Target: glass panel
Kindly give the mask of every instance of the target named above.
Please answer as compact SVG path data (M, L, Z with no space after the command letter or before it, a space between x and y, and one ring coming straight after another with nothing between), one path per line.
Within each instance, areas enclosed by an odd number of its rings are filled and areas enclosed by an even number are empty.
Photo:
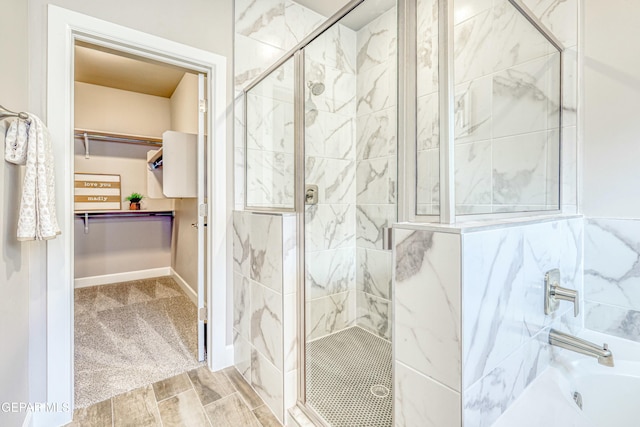
M439 189L440 157L439 124L439 112L438 43L438 0L417 0L417 71L416 75L417 103L417 173L416 215L438 215L440 194Z
M506 0L494 1L455 1L455 192L456 215L551 210L559 210L560 96L560 54L532 24Z
M294 99L293 58L286 62L248 92L246 100L246 180L247 184L246 203L247 207L289 210L294 209Z
M397 94L397 21L395 1L367 0L305 48L305 185L318 194L317 203L310 200L305 207L306 377L307 404L331 425L391 425L392 392L391 363L391 296L392 252L383 250L382 241L383 229L396 221L397 169L396 148ZM385 397L377 397L371 392L374 385L381 385L374 391Z

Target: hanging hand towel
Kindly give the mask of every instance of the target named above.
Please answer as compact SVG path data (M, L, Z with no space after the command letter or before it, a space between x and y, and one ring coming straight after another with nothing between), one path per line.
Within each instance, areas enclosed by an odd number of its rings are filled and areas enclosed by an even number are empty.
M28 121L16 120L12 122L5 138L5 161L21 165L26 165L18 222L17 237L19 241L34 240L43 240L55 238L60 232L56 217L53 155L48 130L39 118L30 114Z

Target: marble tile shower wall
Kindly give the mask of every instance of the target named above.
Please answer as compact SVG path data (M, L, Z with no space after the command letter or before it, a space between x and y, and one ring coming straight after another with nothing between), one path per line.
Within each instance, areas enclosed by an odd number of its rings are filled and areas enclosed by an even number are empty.
M640 342L640 275L638 271L640 256L640 219L615 219L599 218L586 220L585 235L585 326L590 329Z
M356 176L357 272L357 325L366 329L387 340L391 340L391 311L392 253L382 249L382 229L395 223L397 215L397 142L396 138L397 96L397 48L397 13L394 7L357 31L357 87L356 133L357 137Z
M294 78L293 61L289 60L269 76L247 94L246 138L247 162L247 204L253 207L294 208Z
M236 210L233 217L234 243L234 303L233 318L234 364L247 381L258 393L278 418L283 422L285 410L295 405L297 373L296 314L296 295L295 288L296 266L295 216L258 214Z
M582 269L583 223L581 217L507 227L501 229L451 230L444 232L396 229L395 311L396 419L399 425L460 425L461 419L466 427L489 426L502 414L549 363L554 351L546 342L550 326L576 333L582 326L581 317L573 318L572 306L565 303L555 315L545 316L543 309L543 281L545 272L553 268L561 268L563 286L583 291Z
M234 68L235 98L234 116L235 200L236 209L243 209L245 196L244 159L244 113L242 89L300 41L315 28L324 21L324 17L290 0L235 0Z
M417 134L417 188L416 196L417 213L421 215L439 215L439 153L439 137L438 54L438 0L418 0L416 5L417 9L417 120L416 124Z
M563 207L566 212L575 212L576 176L576 91L577 0L524 0L530 8L567 48L564 57L564 92L563 129L558 129L559 54L506 0L460 0L455 2L455 61L456 203L459 214L554 208L558 206L558 175L559 165L557 160L559 132L562 132Z
M356 222L356 133L355 126L356 98L356 33L343 25L336 25L310 44L305 50L305 80L310 85L322 83L325 88L323 93L316 95L307 86L305 113L305 183L317 185L319 191L318 204L306 206L305 225L306 293L307 339L316 339L354 325L356 313Z

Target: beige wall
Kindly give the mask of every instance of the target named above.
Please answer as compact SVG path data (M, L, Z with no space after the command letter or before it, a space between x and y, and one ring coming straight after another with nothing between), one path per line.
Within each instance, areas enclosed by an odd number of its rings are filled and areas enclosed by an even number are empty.
M197 230L190 225L197 222L197 199L189 198L187 199L176 199L175 205L176 215L174 223L174 229L172 247L172 260L171 264L174 270L193 290L197 292L197 259L198 255L197 238ZM196 75L186 74L171 97L171 130L189 133L197 133L198 115L198 80Z
M75 82L75 124L76 128L134 135L150 136L160 138L163 132L170 129L171 123L170 99L166 98L84 83Z
M233 97L232 85L233 25L233 0L184 0L179 2L168 0L114 0L106 2L79 0L27 0L30 13L12 13L12 9L3 3L3 18L11 19L11 25L2 27L2 31L7 30L7 36L2 38L2 45L12 47L1 52L11 54L12 62L8 68L3 61L2 74L2 88L19 85L23 78L29 77L29 109L45 118L46 109L47 5L52 4L212 52L227 57L226 95L229 106ZM31 395L44 400L46 365L46 352L44 334L47 327L41 314L33 322L32 327L38 332L30 343L39 346L30 363L30 370L35 373L30 391ZM46 302L45 245L38 245L30 255L30 273L31 307L40 307ZM233 125L230 106L227 110L227 146L232 147ZM233 182L228 182L227 203L233 204ZM227 161L229 172L233 167L232 150L229 150ZM17 8L24 6L25 0L8 0ZM20 55L27 51L24 40L28 40L29 62ZM3 78L8 69L10 74L14 73L19 79ZM231 258L227 257L227 271L232 271ZM232 239L227 240L227 252L231 253ZM231 323L229 323L227 342L231 342ZM231 212L228 212L228 230L231 226ZM20 384L16 384L12 389L16 391ZM19 372L14 366L13 372ZM45 313L44 309L36 312Z
M605 2L597 0L585 0L584 5L583 33L584 37L584 138L582 209L584 214L593 217L640 218L640 170L639 166L640 152L640 122L637 115L640 110L640 46L637 42L639 32L637 25L640 15L640 3L634 0L613 0Z
M84 221L78 217L75 221L74 265L75 279L171 266L171 219L166 217L116 219L112 218L90 220L88 233L84 234ZM170 127L170 102L168 98L154 96L82 83L75 83L75 126L79 128L137 135L159 136ZM147 195L146 182L147 167L146 154L151 148L142 146L105 142L90 141L90 158L86 160L82 139L75 139L75 171L81 173L117 174L121 176L121 192L123 198L135 191ZM142 202L142 209L172 210L174 205L171 199L147 199ZM122 208L127 211L128 203L123 200Z
M0 353L0 402L29 402L28 377L29 345L29 293L28 258L27 247L32 243L18 243L16 239L17 213L20 198L21 176L20 167L2 161L0 165L0 293L0 333L3 343ZM28 109L27 43L28 31L25 24L27 17L27 4L22 0L3 0L0 16L0 50L3 56L0 72L0 102L7 108L23 111ZM6 413L0 410L0 426L20 426L25 416L25 413ZM4 147L4 125L5 121L0 123L0 145Z

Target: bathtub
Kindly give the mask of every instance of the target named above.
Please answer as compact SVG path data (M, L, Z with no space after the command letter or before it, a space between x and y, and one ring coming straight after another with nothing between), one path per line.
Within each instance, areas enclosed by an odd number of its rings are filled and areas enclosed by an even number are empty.
M584 331L579 337L600 344L606 342L613 354L615 367L611 368L599 365L595 359L565 351L539 376L493 425L493 427L633 427L640 426L640 344L615 337L591 331ZM574 399L574 392L581 394L582 410Z

